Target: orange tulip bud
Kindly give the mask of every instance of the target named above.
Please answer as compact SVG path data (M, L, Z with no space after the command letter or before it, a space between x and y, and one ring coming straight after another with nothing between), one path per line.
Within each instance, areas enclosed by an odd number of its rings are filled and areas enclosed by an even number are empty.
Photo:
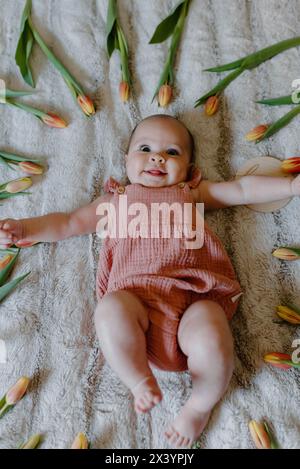
M219 98L216 96L211 96L206 100L205 105L205 107L204 107L206 115L210 116L214 115L217 111L219 106Z
M6 405L15 405L18 401L22 399L22 398L26 392L30 381L28 377L21 377L17 382L16 384L12 386L6 394L5 398L6 402Z
M91 99L87 96L80 95L77 97L77 101L83 111L87 116L91 116L95 114L95 110L94 105Z
M122 81L119 86L119 94L122 102L126 102L128 101L130 88L128 83L126 81Z
M272 252L272 255L277 258L283 260L296 260L300 259L300 248L290 248L280 247Z
M163 107L167 106L171 100L172 96L172 88L170 85L166 84L165 84L161 86L159 90L158 99L159 105Z
M12 181L7 184L5 188L6 192L11 193L17 193L23 191L27 189L32 185L32 181L31 178L27 177L29 178L22 178Z
M291 157L293 158L289 158L283 161L281 167L282 171L286 172L287 173L300 173L300 157Z
M247 141L253 141L258 140L261 138L262 138L269 126L267 125L260 125L258 126L247 133L245 137Z
M286 354L275 352L267 354L264 357L264 361L276 367L284 369L288 369L292 368L291 356L288 354ZM291 362L291 364L285 363L287 361Z
M88 449L89 447L89 443L84 433L78 433L71 447L71 449Z
M44 168L40 165L32 162L26 161L22 162L19 162L18 165L20 168L21 169L26 173L34 175L38 175L43 174Z
M41 118L41 120L47 125L51 127L58 128L66 128L67 126L66 122L63 119L56 115L51 113L49 113L44 115Z
M4 269L14 257L13 255L9 254L5 255L0 261L0 271Z
M277 306L277 313L279 317L292 324L296 324L296 325L300 324L300 310L296 311L290 307L286 306Z

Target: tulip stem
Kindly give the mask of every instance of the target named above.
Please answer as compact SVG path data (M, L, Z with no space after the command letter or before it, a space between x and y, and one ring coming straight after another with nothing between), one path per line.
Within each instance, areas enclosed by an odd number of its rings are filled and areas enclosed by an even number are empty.
M34 38L39 45L42 50L47 57L63 76L67 80L71 82L78 92L80 94L84 94L82 89L79 85L75 79L65 68L60 62L54 54L48 47L45 43L33 24L30 15L28 18L28 23L33 34Z

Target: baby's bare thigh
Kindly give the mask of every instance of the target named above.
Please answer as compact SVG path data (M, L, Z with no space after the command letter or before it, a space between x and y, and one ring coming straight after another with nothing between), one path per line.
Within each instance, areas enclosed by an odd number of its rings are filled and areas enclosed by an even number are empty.
M96 310L96 317L103 316L107 317L108 316L115 320L117 315L130 321L138 321L145 332L148 328L149 324L148 316L148 312L145 306L137 295L130 291L124 290L119 290L107 293L102 297L98 303Z

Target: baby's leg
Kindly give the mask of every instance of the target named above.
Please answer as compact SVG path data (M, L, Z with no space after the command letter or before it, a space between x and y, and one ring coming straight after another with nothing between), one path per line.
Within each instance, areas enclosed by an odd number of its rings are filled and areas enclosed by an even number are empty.
M148 328L148 317L146 309L140 300L133 293L123 290L118 291L105 294L99 302L95 312L95 322L96 330L104 356L109 364L123 382L131 391L135 398L135 408L137 412L147 412L161 400L162 396L156 380L149 366L146 351L146 346L145 333Z
M211 410L223 395L227 388L233 372L233 342L227 318L222 307L214 301L206 300L200 300L189 306L182 317L178 331L178 342L183 352L188 358L188 366L192 379L192 394L178 415L165 433L171 444L177 447L190 447L206 426Z

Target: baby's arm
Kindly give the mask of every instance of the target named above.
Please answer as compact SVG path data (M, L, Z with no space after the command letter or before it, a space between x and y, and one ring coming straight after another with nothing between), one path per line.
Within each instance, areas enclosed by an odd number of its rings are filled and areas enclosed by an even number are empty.
M69 213L61 212L57 212L38 217L19 219L8 219L0 220L0 245L6 246L13 243L21 242L52 242L68 238L72 236L82 235L96 232L96 227L98 220L96 213L97 206L101 203L110 201L111 193L97 198L91 203L81 207Z
M300 195L300 175L295 178L289 177L250 176L244 176L234 181L222 182L214 182L203 180L196 189L193 189L196 202L203 202L205 205L205 210L211 210L219 208L223 208L236 205L240 205L272 202L295 196Z

